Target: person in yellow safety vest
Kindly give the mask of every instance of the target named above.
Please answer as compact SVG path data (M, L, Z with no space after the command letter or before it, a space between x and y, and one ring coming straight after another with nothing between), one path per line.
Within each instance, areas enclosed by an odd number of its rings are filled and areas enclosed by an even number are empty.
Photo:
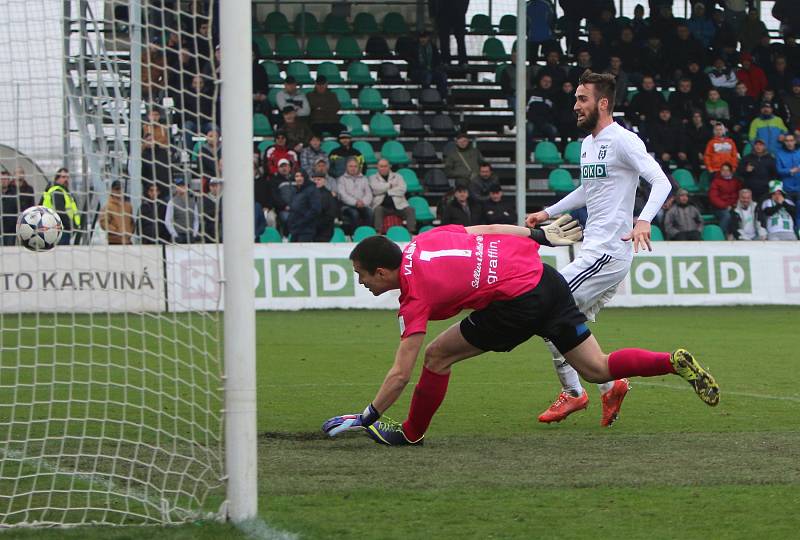
M53 183L45 191L42 198L42 205L56 211L61 219L63 226L63 233L58 245L66 245L70 244L72 229L80 227L81 221L79 211L74 199L69 192L69 183L70 175L68 169L62 167L56 172Z

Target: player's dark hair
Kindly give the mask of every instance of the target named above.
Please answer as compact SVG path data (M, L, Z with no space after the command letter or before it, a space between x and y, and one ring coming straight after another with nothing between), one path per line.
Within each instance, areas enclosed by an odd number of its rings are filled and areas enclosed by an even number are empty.
M398 245L384 236L376 236L366 238L358 243L349 256L350 260L359 264L363 269L367 270L370 274L374 274L377 268L385 268L391 270L399 268L402 260L402 251Z
M614 75L607 73L597 73L587 70L580 76L579 85L593 85L593 89L596 100L603 98L607 99L609 104L608 108L609 114L613 111L615 103L616 82Z

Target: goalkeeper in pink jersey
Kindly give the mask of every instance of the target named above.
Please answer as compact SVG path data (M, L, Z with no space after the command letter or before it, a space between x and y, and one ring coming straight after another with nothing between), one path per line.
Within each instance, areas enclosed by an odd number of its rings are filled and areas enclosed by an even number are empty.
M632 376L657 376L672 373L679 375L688 381L702 401L714 407L719 401L719 388L712 376L702 368L688 351L680 348L670 353L627 348L605 355L585 323L587 319L578 309L565 279L554 269L542 263L538 253L539 245L569 245L581 239L581 228L566 216L542 228L495 225L464 227L455 225L440 227L419 235L403 249L384 236L373 236L362 241L353 249L350 258L361 283L377 296L391 290L400 289L399 321L401 336L394 363L375 397L362 413L332 417L321 428L332 437L349 430L363 430L378 443L389 445L420 445L433 416L445 397L452 364L488 351L507 352L536 335L549 339L585 380L599 383ZM428 321L452 318L465 308L474 312L439 335L425 348L423 369L413 394L407 419L402 423L379 421L381 415L399 398L409 381L423 343Z

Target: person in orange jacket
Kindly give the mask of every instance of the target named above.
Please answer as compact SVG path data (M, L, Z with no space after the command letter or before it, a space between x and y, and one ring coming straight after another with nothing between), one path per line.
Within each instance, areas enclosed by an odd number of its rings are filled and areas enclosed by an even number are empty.
M714 126L713 131L713 138L708 141L704 154L704 162L707 170L712 173L718 172L724 163L728 163L735 169L738 164L738 153L736 145L732 138L726 137L726 128L721 122L717 122Z

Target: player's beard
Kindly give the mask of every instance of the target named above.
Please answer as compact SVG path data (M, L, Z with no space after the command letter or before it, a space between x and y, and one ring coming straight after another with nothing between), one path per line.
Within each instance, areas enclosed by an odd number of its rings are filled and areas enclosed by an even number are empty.
M592 110L592 111L585 115L583 121L579 120L577 122L577 127L578 127L588 132L592 132L596 127L599 120L599 112L597 108ZM577 113L576 116L577 119Z

